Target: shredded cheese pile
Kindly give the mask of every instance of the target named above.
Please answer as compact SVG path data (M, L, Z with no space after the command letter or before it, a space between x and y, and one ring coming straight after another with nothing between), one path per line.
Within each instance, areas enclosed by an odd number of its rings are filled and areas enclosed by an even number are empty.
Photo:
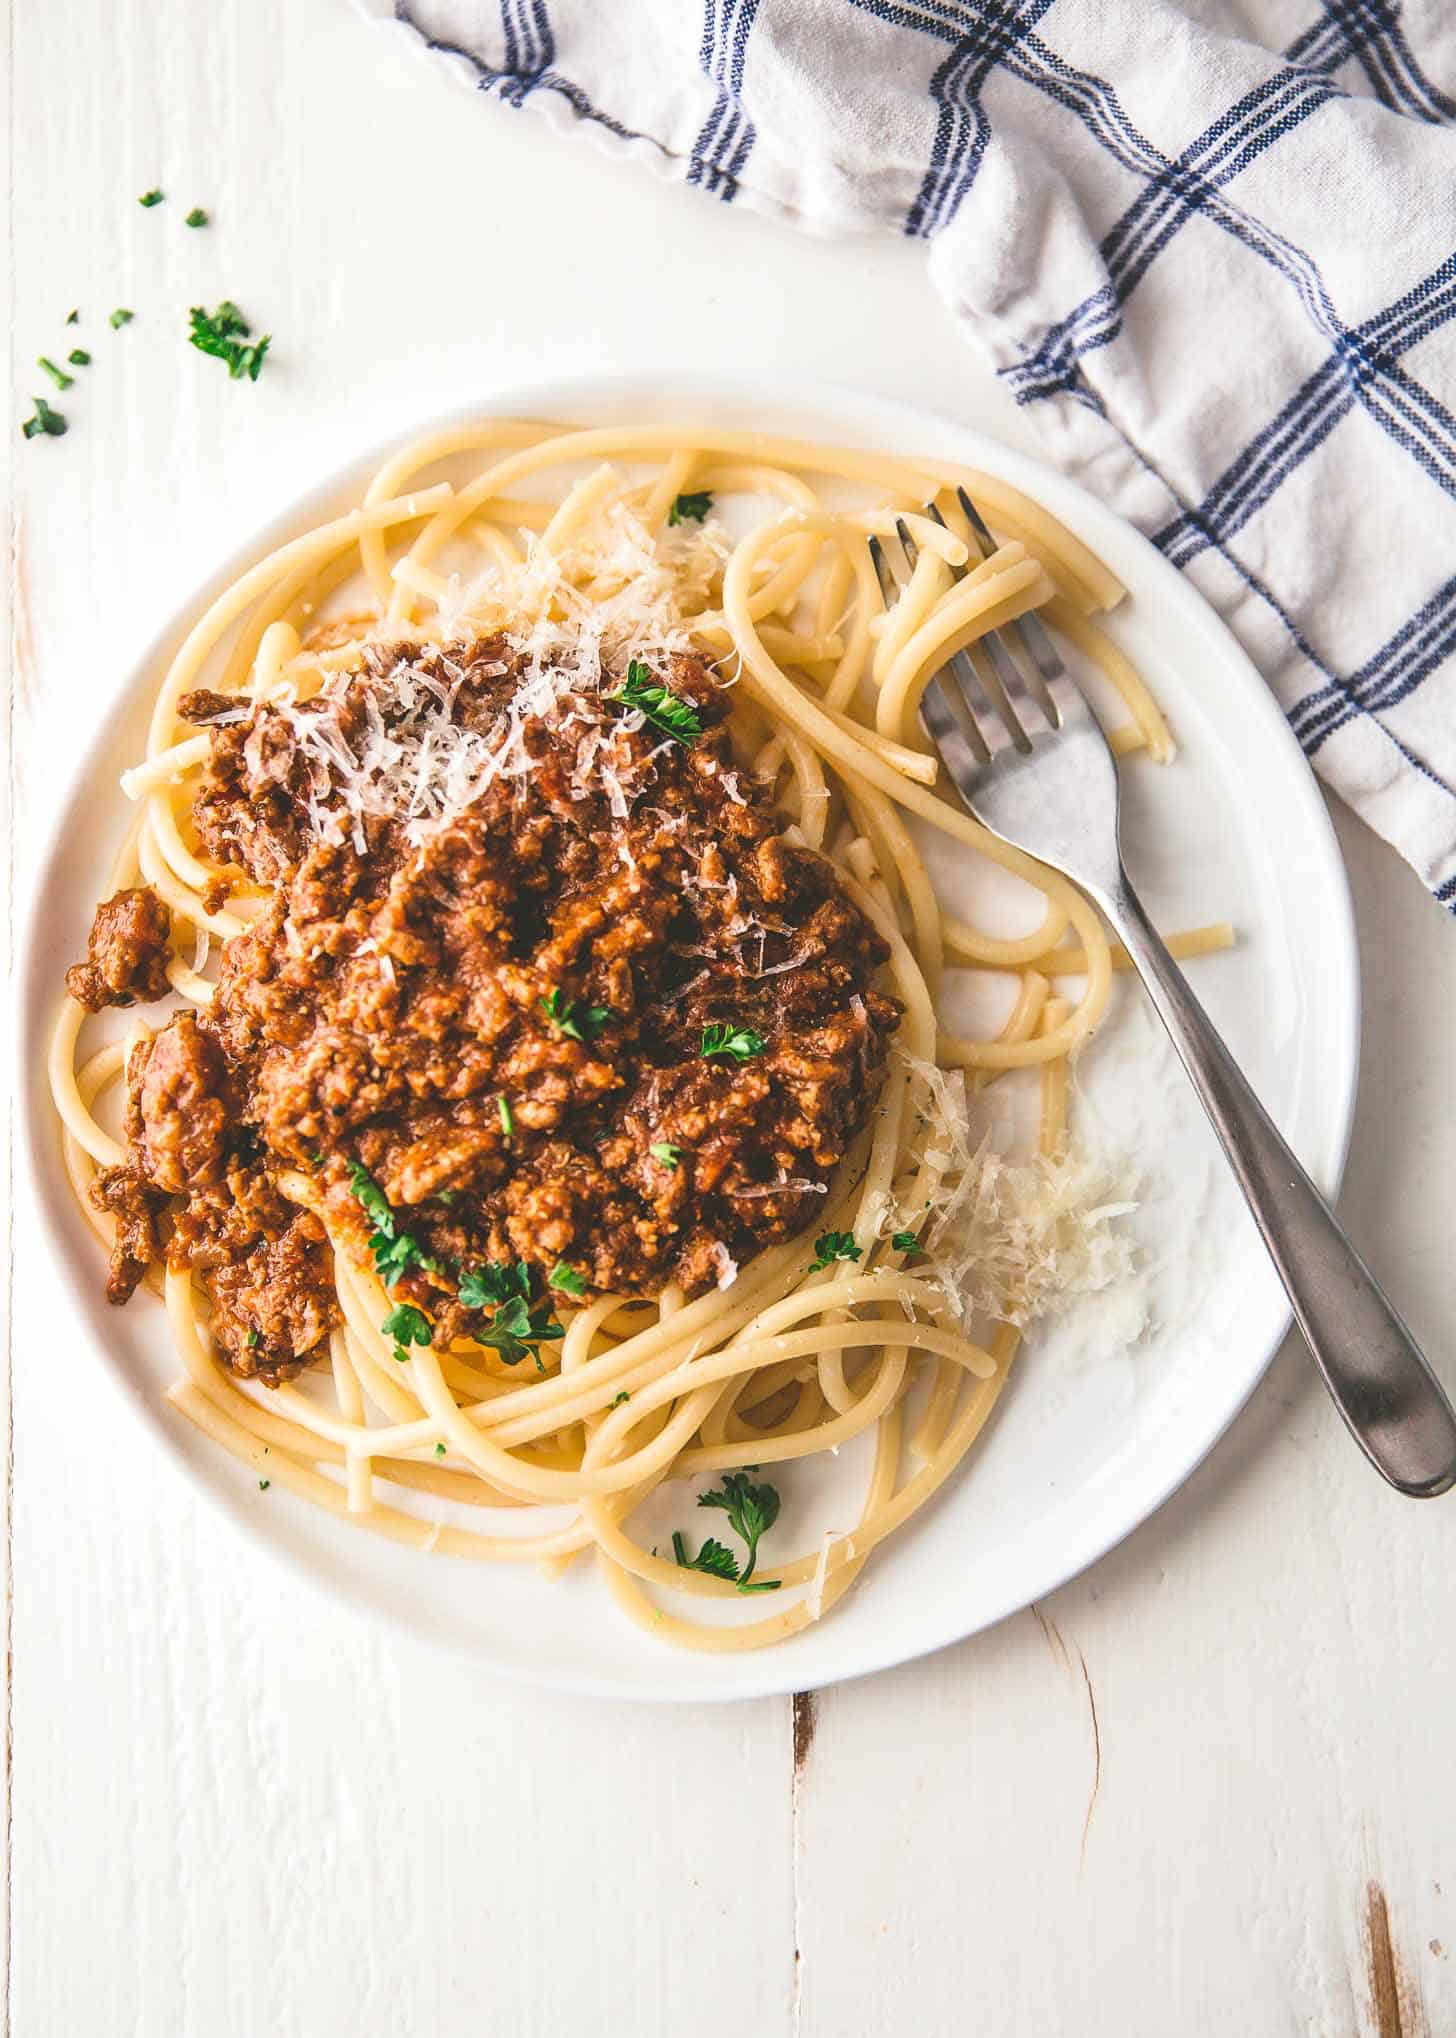
M598 691L605 674L620 672L634 658L652 666L693 648L689 626L716 595L730 547L724 527L711 519L650 532L625 501L608 504L559 554L531 535L523 560L509 567L496 561L467 585L455 580L437 618L443 634L503 632L526 661L533 678L562 672L577 691Z
M416 848L481 797L498 778L524 776L536 766L523 734L527 721L553 716L566 696L602 694L635 659L658 671L665 660L694 649L690 626L720 582L729 541L714 522L671 528L654 537L624 503L617 502L559 555L532 536L523 559L513 566L494 564L466 588L453 578L430 631L429 661L408 658L419 636L397 637L401 657L382 677L341 672L312 700L279 708L309 769L308 811L311 827L324 840L350 839L363 855L368 817L403 821L407 838ZM466 673L441 647L453 641L500 634L525 663L521 684L489 731L460 726L454 712ZM633 790L614 734L642 727L641 712L624 710L611 728L584 722L573 774L578 797L603 789L615 818L626 819ZM362 737L347 738L340 716L346 700L361 703L367 721ZM249 767L267 777L263 731L255 729ZM274 760L274 771L287 772L289 757ZM306 649L295 663L306 668L311 658ZM429 667L443 665L444 681Z
M973 1141L962 1072L943 1070L917 1057L907 1056L925 1114L927 1143L921 1156L941 1175L928 1212L902 1207L896 1222L917 1231L932 1273L967 1325L979 1313L1024 1329L1038 1319L1059 1317L1079 1299L1128 1281L1135 1273L1134 1243L1120 1222L1137 1208L1124 1169L1070 1141L1060 1154L1013 1162L992 1148L989 1136Z

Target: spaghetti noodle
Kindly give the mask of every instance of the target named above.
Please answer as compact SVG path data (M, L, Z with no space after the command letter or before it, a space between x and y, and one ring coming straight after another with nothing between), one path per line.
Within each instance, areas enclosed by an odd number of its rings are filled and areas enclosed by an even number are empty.
M336 1317L299 1379L244 1380L222 1358L215 1294L188 1265L153 1266L183 1372L168 1396L179 1412L262 1475L372 1534L437 1554L561 1567L591 1549L623 1611L663 1638L699 1649L742 1649L782 1640L831 1609L876 1549L948 1479L986 1424L1014 1361L1033 1289L1098 1282L1119 1257L1049 1190L1066 1150L1067 1065L1103 1015L1115 958L1095 912L1072 886L990 835L943 789L916 720L920 696L950 654L1036 607L1102 667L1127 711L1115 747L1171 755L1162 715L1122 653L1089 619L1123 592L1105 566L1038 506L996 478L943 465L730 432L653 427L574 430L493 418L408 445L385 462L356 507L261 559L196 621L159 685L145 756L122 779L138 811L112 871L111 891L145 884L171 914L165 978L184 1006L202 1013L216 996L217 964L267 913L268 891L208 850L196 825L216 747L178 712L205 682L216 723L347 694L372 647L426 657L463 641L506 641L522 689L567 665L577 686L700 658L726 693L732 763L772 796L787 843L826 858L872 940L900 1018L877 1099L827 1183L803 1183L813 1213L693 1294L670 1278L655 1292L553 1293L561 1319L522 1355L478 1336L388 1333L394 1295L307 1165L277 1166L276 1191L325 1238ZM873 1463L856 1527L786 1561L761 1553L749 1600L733 1577L669 1560L633 1537L633 1515L664 1481L786 1465L873 1432ZM1022 1198L1050 1195L1034 1269L1004 1239L1000 1287L965 1296L968 1211L986 1212L986 1154L970 1134L969 1095L1015 1069L1040 1076L1040 1157L1022 1169ZM130 1041L82 1047L87 1012L72 997L58 1018L49 1070L72 1184L103 1239L115 1228L86 1192L127 1150L102 1120L126 1088ZM430 729L351 790L359 841L387 807L424 841L461 817L500 759L479 733L451 765L468 794L451 800ZM1042 897L1038 924L1012 938L942 912L916 841L928 829L1013 873ZM958 1036L939 1022L944 972L965 968L1013 975L1018 995L996 1038ZM906 517L920 549L907 585L885 614L865 541ZM964 482L999 532L994 556L979 562L953 493ZM666 1611L650 1594L664 1589L741 1608L733 1622ZM1190 952L1228 944L1228 929L1190 935ZM1078 996L1054 996L1052 981L1076 977Z

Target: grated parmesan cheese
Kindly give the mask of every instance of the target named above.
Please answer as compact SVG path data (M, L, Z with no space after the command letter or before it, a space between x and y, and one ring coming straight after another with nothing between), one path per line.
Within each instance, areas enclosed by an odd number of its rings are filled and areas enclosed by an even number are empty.
M255 776L284 779L299 755L307 766L307 811L314 834L366 853L369 818L402 822L410 845L419 847L502 778L523 777L536 768L524 735L529 721L561 716L566 727L581 722L571 796L604 795L613 818L624 821L672 744L666 740L637 761L617 739L646 725L641 712L615 709L605 725L571 707L571 696L598 696L634 658L654 666L693 649L691 628L720 580L729 541L715 522L671 529L654 538L626 504L617 501L557 556L532 534L524 558L509 566L494 563L469 583L418 570L395 575L436 604L433 626L426 638L398 638L399 658L383 677L342 670L306 704L290 699L275 704L293 739L291 749L268 744L261 726L248 737L247 762ZM441 645L466 630L472 635L502 634L523 663L522 681L489 731L462 727L454 714L466 673ZM344 705L364 716L362 730L351 713L345 734Z
M1013 1161L993 1149L988 1136L973 1144L963 1075L907 1055L912 1077L921 1088L927 1122L927 1143L921 1157L941 1175L928 1212L900 1207L893 1223L919 1231L930 1273L966 1324L978 1313L1022 1327L1063 1314L1078 1298L1103 1291L1130 1279L1135 1272L1134 1243L1120 1223L1138 1207L1123 1169L1072 1141L1061 1154Z
M739 1266L726 1247L721 1241L714 1241L712 1248L712 1256L716 1270L716 1285L721 1291L732 1285L738 1278Z
M825 1584L827 1579L830 1551L838 1537L837 1532L827 1528L823 1533L819 1555L806 1599L806 1607L810 1621L816 1621L822 1616Z

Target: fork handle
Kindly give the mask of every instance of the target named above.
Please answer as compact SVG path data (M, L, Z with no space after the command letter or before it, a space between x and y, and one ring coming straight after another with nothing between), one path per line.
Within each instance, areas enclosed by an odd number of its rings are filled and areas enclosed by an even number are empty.
M1181 973L1123 873L1116 891L1096 897L1128 951L1226 1152L1322 1377L1345 1423L1374 1466L1398 1491L1417 1497L1433 1497L1456 1485L1456 1414L1416 1343L1258 1100Z

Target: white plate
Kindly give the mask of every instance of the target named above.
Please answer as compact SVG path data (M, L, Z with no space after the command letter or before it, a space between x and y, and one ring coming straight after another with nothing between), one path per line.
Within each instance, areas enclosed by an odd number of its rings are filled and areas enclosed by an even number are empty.
M1137 991L1121 978L1114 1013L1081 1061L1078 1108L1092 1141L1132 1155L1141 1172L1150 1322L1129 1347L1125 1309L1096 1302L1031 1342L981 1443L941 1496L882 1550L834 1614L773 1651L724 1656L683 1653L656 1642L616 1614L588 1563L551 1586L530 1570L427 1557L357 1534L282 1492L259 1496L256 1478L176 1418L159 1398L174 1369L162 1314L143 1297L119 1312L105 1304L97 1245L70 1199L40 1068L63 969L77 954L126 813L116 774L140 753L154 677L190 617L253 559L352 500L382 453L360 461L283 514L186 605L129 681L81 770L45 865L28 946L23 1033L33 1169L63 1272L63 1293L156 1438L258 1543L317 1581L415 1635L468 1652L483 1668L590 1694L689 1700L792 1692L888 1666L974 1633L1051 1590L1105 1553L1172 1493L1215 1443L1261 1377L1289 1322L1286 1303L1204 1123ZM1327 1193L1338 1188L1353 1111L1359 1028L1358 972L1350 899L1332 828L1298 746L1256 670L1190 585L1132 528L1066 479L984 437L927 413L839 391L787 396L647 379L561 383L505 393L471 409L586 423L695 418L907 453L941 454L1000 474L1046 504L1107 560L1131 592L1111 625L1165 704L1181 750L1165 771L1134 760L1124 770L1129 866L1164 927L1228 917L1240 928L1239 949L1192 965L1199 991L1286 1136ZM861 1470L849 1449L836 1465L786 1479L785 1547L807 1489L857 1483ZM692 1489L680 1488L681 1521L691 1523ZM942 870L953 889L966 867Z

